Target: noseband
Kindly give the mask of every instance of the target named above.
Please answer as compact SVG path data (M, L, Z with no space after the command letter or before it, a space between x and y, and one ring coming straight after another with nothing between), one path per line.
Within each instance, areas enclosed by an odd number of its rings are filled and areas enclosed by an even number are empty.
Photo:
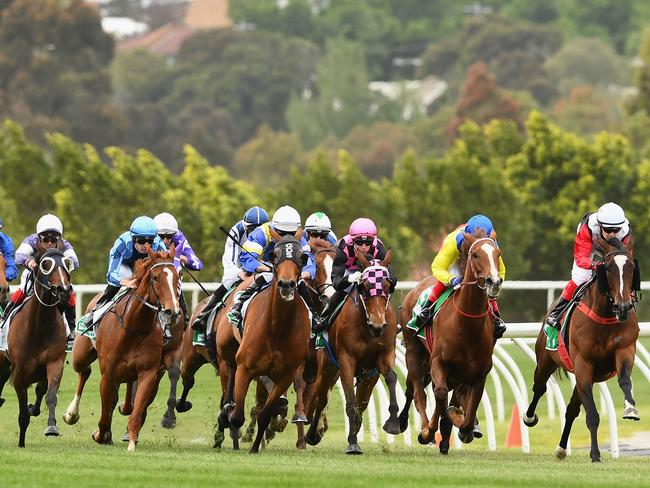
M600 293L606 295L612 304L616 303L612 295L607 278L607 272L606 267L614 257L621 255L626 256L634 266L634 272L637 273L637 263L633 260L629 251L622 250L618 250L606 254L598 263L596 269L596 280ZM639 301L637 294L637 290L635 288L634 277L633 275L632 298L632 304L635 309L635 303ZM621 287L623 287L625 283L621 282Z

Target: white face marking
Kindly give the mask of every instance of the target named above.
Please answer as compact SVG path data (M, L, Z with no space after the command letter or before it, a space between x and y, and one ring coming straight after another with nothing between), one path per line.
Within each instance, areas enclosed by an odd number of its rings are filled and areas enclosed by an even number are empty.
M326 273L326 279L325 283L328 285L332 285L332 281L331 277L333 265L333 258L329 254L324 258L323 263ZM333 286L326 286L323 292L330 299L334 292Z
M68 286L67 280L66 279L60 266L58 269L58 270L62 284L64 289L67 290Z
M614 261L619 269L619 280L620 278L619 287L619 293L623 301L625 300L623 296L623 272L624 266L627 261L627 256L623 255L614 255Z
M496 248L488 242L481 244L481 248L485 253L488 257L490 266L490 275L492 279L497 280L499 277L499 271L496 262L495 258L496 252Z
M173 301L174 313L177 313L179 310L179 304L173 285L173 275L172 271L168 268L164 268L164 272L167 278L167 281L172 298Z

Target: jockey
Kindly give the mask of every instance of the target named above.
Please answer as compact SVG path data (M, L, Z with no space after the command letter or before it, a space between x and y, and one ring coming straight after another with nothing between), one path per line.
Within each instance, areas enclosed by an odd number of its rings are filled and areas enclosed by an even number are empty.
M492 222L489 218L481 214L477 214L470 218L467 223L458 227L445 238L442 246L431 265L432 273L436 280L427 302L417 315L415 324L418 330L431 319L435 304L439 297L450 287L459 287L463 279L458 268L461 246L464 241L463 232L470 234L474 233L479 228L485 230L487 236L495 240L496 236ZM495 340L503 336L506 328L500 316L496 299L489 301L494 315L493 324L493 331ZM499 258L499 275L504 280L506 271L503 258Z
M590 279L594 268L603 252L598 243L599 236L606 240L616 238L624 244L628 242L631 231L629 223L622 208L615 203L610 202L601 206L598 211L586 214L579 223L574 243L574 258L571 279L564 288L558 301L554 307L549 313L545 325L545 332L549 338L551 347L555 346L557 350L557 339L559 327L559 319L569 304L577 287Z
M358 261L355 256L355 249L374 259L381 260L385 257L386 251L382 242L377 236L377 228L373 221L367 218L357 218L350 225L348 234L336 243L336 254L331 274L333 287L337 291L331 296L313 332L322 332L328 328L332 313L347 296L353 284L360 284L362 275ZM390 265L388 269L392 286L389 293L393 292L397 279Z
M13 240L9 236L2 232L3 225L3 221L0 217L0 251L6 263L5 276L7 281L13 281L17 277L18 271L15 261Z
M262 208L257 205L248 209L241 220L234 224L229 231L229 237L226 239L222 261L224 271L220 285L211 296L205 307L193 324L194 331L205 333L207 325L207 320L213 309L222 301L228 290L239 285L250 273L243 269L240 257L241 250L251 233L260 226L269 221L268 213ZM211 331L206 338L206 345L211 345Z
M322 212L315 212L306 219L304 228L307 233L310 245L315 239L321 239L328 242L332 246L336 244L337 238L331 228L331 222L328 216Z
M21 304L24 299L32 291L33 272L37 266L35 255L39 246L46 250L59 247L62 251L64 256L70 258L76 270L80 265L74 249L70 243L62 237L63 231L63 225L59 218L51 214L46 214L39 219L36 226L36 233L28 235L16 250L16 263L26 268L22 274L20 286L11 297L11 301L5 312L6 316L15 307ZM69 340L74 339L75 321L75 311L76 299L73 291L68 302L69 303L60 305L60 312L64 314L70 330Z
M275 230L280 236L289 235L295 236L301 225L301 219L299 214L293 207L286 205L276 210L270 223L265 223L252 232L245 243L240 258L243 270L249 274L258 273L252 284L236 296L228 316L229 321L233 324L240 324L242 319L241 312L243 303L272 279L271 268L267 263L271 261L276 242L271 235L270 230ZM306 238L302 236L300 242L303 251L307 257L307 264L302 268L301 277L297 288L300 295L306 303L312 313L313 320L318 319L308 289L304 280L314 278L316 270L315 262Z
M174 261L179 277L182 277L182 269L184 267L191 271L199 271L203 268L203 264L197 256L185 236L183 232L179 230L177 220L169 213L164 212L153 217L157 227L158 236L167 248L170 248L172 243L175 245L175 256ZM179 300L186 324L190 322L184 295L181 291Z
M115 296L122 286L134 289L138 284L132 276L136 260L147 257L150 249L155 252L167 250L164 244L158 236L158 229L153 219L147 216L138 216L132 223L129 230L120 235L116 240L109 253L107 277L107 287L96 303L95 311L106 304ZM91 326L93 318L92 312L84 318L86 328Z

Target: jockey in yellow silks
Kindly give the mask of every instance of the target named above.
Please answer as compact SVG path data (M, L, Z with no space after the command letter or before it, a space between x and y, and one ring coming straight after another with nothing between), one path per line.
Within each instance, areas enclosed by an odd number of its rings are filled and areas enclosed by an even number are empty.
M442 294L450 287L459 287L463 279L459 266L461 245L464 241L463 232L470 234L474 233L477 229L483 229L488 237L495 239L496 235L492 223L489 218L481 214L477 214L470 218L467 223L458 227L445 238L442 247L431 264L432 274L437 280L431 291L427 302L416 316L416 327L419 329L431 319L435 303ZM496 300L490 300L490 304L493 314L494 338L498 339L504 334L506 327L500 317ZM500 256L499 269L499 276L504 280L506 271L504 261Z

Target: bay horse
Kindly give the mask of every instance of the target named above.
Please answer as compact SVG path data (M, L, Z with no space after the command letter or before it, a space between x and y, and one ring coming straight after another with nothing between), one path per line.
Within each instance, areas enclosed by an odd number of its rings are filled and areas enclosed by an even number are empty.
M273 270L273 278L270 287L261 292L251 300L244 322L244 334L239 348L236 354L236 370L234 374L234 405L226 404L218 418L221 426L225 423L236 429L240 428L244 422L245 398L251 381L262 376L268 377L273 383L265 404L257 416L257 434L249 452L258 454L261 441L273 417L281 406L279 400L291 384L299 367L303 364L308 354L309 346L310 322L307 306L296 294L302 268L307 263L307 255L302 251L300 241L303 232L300 228L295 237L291 235L281 236L274 230L270 229L272 237L276 243L272 258Z
M37 251L37 266L35 270L33 295L16 314L12 320L7 339L9 350L5 353L0 352L0 393L11 372L19 406L19 447L25 447L25 437L31 416L39 416L41 402L44 396L48 409L48 424L45 436L59 436L55 413L58 389L62 378L64 365L67 333L64 321L57 304L68 302L72 289L70 273L74 268L73 262L57 249L45 250L39 247ZM28 405L28 387L36 382L35 392L36 398L33 405Z
M631 372L634 364L639 328L636 312L634 308L635 292L640 282L640 275L633 257L633 237L625 246L615 238L606 241L599 236L598 242L605 254L597 269L598 280L592 283L571 317L569 325L569 358L574 367L576 383L565 414L565 424L556 453L557 459L565 459L571 427L583 404L586 414L586 422L591 438L590 457L593 462L601 462L597 438L597 431L600 419L593 396L593 383L605 381L618 374L618 383L624 395L623 419L640 420L632 393ZM535 350L537 363L534 374L533 398L523 417L524 424L531 427L537 424L538 417L535 411L540 398L544 395L548 378L558 368L567 368L557 351L546 350L546 337L542 328L537 338Z
M134 453L138 434L145 420L148 407L153 400L162 374L161 364L163 345L162 327L176 327L180 311L178 277L173 261L175 248L172 244L170 251L154 252L148 249L148 258L136 262L135 276L138 280L136 288L129 290L128 297L114 306L114 313L106 315L102 320L96 332L96 351L101 371L100 390L102 409L97 431L91 437L100 444L112 444L111 426L113 411L117 403L119 386L123 383L130 385L136 380L138 386L128 424L129 440L128 451Z
M484 229L479 229L472 235L463 232L464 241L460 250L461 261L460 266L464 271L461 285L442 306L434 321L434 337L430 360L430 372L436 403L435 411L427 426L423 428L418 437L420 443L427 444L432 441L440 423L441 441L439 447L441 454L448 454L452 424L459 428L459 437L462 442L469 443L474 439L474 423L477 409L483 393L486 379L492 367L492 358L494 339L489 300L498 298L503 280L499 275L500 250L493 239L486 237ZM453 390L451 406L447 408L449 390Z
M394 371L395 359L395 340L397 333L397 323L395 311L389 301L391 285L387 268L392 258L392 250L388 249L383 261L368 261L360 252L355 253L363 271L362 280L357 289L359 295L348 294L341 310L328 330L329 341L339 364L338 369L332 362L324 349L318 350L318 371L313 393L308 399L308 418L312 419L305 440L311 445L318 445L323 435L319 430L320 416L328 401L329 393L340 375L346 402L346 412L349 422L349 429L347 454L363 454L356 437L361 426L362 417L380 373L384 376L390 395L389 417L383 427L390 434L399 434L398 409L396 391L397 376ZM358 379L355 395L354 379Z
M6 271L7 263L1 251L0 253L0 317L2 317L2 312L5 309L9 299L9 287L8 283L6 279Z

